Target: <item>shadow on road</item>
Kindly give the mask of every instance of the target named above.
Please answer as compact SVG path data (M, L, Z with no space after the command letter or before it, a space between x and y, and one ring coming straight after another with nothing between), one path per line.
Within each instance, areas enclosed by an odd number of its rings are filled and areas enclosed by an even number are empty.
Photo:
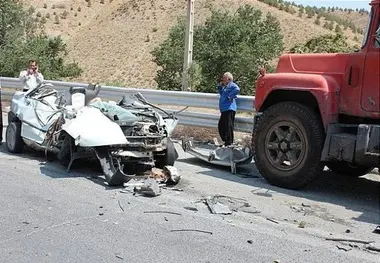
M306 188L298 191L285 189L271 185L261 176L254 164L249 164L238 168L237 173L242 173L236 175L232 174L229 167L223 167L210 164L194 157L182 158L177 161L180 162L203 167L205 169L199 173L205 175L210 176L229 181L248 185L254 187L255 189L260 188L296 197L306 198L313 201L329 203L344 207L349 210L360 212L360 216L356 218L352 218L353 220L373 224L380 224L380 180L375 181L375 176L367 176L360 178L354 178L346 176L340 176L327 171L322 172L316 180Z
M38 161L39 163L41 175L46 176L57 179L58 178L85 178L103 187L107 190L113 190L118 187L109 187L102 173L101 167L98 162L90 160L75 160L69 172L67 172L66 167L60 164L58 160L50 152L47 159L44 151L37 150L29 147L25 147L22 153L18 154L13 154L8 152L6 148L4 141L0 147L0 153L4 153L8 155L10 160L14 156L20 157L25 159Z

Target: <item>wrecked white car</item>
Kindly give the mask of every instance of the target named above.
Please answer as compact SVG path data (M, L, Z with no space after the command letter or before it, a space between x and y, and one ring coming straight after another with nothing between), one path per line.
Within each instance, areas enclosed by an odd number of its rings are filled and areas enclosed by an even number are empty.
M102 101L97 96L102 86L90 84L87 88L79 87L71 87L69 93L61 94L50 84L44 82L36 88L27 92L16 92L12 100L11 109L8 115L8 126L6 132L6 147L10 153L21 153L25 145L41 148L48 152L54 152L56 156L69 170L74 160L81 158L98 158L107 182L111 186L120 186L133 177L139 169L145 170L154 167L162 168L168 165L172 166L178 157L175 147L170 138L171 134L179 121L174 114L170 114L151 104L139 93L125 95L119 103ZM164 114L159 114L156 110L161 110Z

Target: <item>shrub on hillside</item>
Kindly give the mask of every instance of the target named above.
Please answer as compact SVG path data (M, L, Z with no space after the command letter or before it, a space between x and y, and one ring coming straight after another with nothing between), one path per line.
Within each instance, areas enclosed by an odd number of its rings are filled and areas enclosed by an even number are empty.
M50 38L43 33L43 26L41 22L36 21L19 1L11 0L3 0L0 4L0 11L3 15L4 20L0 20L0 76L13 77L18 77L20 71L26 67L29 59L38 59L41 71L46 79L58 79L64 77L76 77L80 75L82 71L79 67L77 63L64 64L64 56L66 53L66 46L60 37ZM12 27L7 26L12 24Z
M349 45L347 41L347 37L345 37L341 34L330 34L326 35L315 37L309 40L304 44L300 44L295 46L290 49L289 53L343 53L352 52L358 49L358 46L353 46Z
M227 71L232 72L236 81L241 87L241 94L252 94L252 87L260 66L269 66L271 60L278 57L283 52L283 38L278 20L270 14L263 18L262 12L248 5L238 9L235 14L213 10L211 16L206 20L205 24L194 27L193 61L197 65L192 67L192 77L200 78L193 83L192 90L202 92L215 92L215 84L220 81L221 74ZM154 80L158 83L158 89L173 90L181 90L185 31L185 21L179 21L179 23L171 29L168 38L153 50L154 62L161 67Z

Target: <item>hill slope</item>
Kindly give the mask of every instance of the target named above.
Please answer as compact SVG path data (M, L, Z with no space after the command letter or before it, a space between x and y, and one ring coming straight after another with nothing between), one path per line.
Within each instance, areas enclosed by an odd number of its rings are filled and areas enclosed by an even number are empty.
M112 85L125 85L133 87L156 87L154 78L157 67L152 61L151 50L166 38L170 28L176 24L177 16L186 16L186 1L180 0L68 0L27 0L36 10L37 16L44 19L47 33L51 35L61 35L67 41L69 52L68 58L79 62L84 71L79 81L98 81ZM312 37L332 32L322 27L325 19L321 18L321 25L314 24L315 17L307 18L306 14L300 18L297 13L293 14L289 13L256 0L197 0L195 5L196 23L202 23L210 13L210 6L233 11L243 4L250 4L259 9L265 14L269 11L279 19L284 37L285 45L287 49ZM335 14L344 16L345 19L355 18L362 23L364 17L355 12L351 13L335 11ZM349 29L344 31L354 44L354 34ZM360 39L360 35L356 35Z

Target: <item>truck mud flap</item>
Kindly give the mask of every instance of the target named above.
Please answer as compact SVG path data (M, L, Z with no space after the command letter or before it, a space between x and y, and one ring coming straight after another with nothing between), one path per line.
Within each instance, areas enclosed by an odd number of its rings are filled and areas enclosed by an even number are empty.
M134 175L129 175L125 174L122 170L123 168L118 159L114 157L109 153L108 149L100 148L98 148L94 150L99 161L104 175L109 186L123 186L125 182L127 182L133 178L134 178Z

